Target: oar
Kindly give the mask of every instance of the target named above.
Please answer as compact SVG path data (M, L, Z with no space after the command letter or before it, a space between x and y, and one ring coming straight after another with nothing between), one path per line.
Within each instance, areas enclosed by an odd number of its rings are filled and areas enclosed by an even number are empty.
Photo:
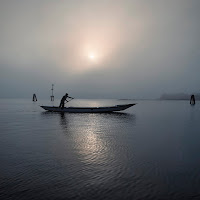
M69 97L67 98L71 98L71 99L67 101L66 99L67 103L68 102L74 99L75 98Z

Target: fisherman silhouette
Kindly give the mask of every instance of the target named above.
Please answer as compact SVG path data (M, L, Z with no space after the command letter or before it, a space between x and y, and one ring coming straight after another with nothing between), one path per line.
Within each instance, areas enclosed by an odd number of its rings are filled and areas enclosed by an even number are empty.
M193 95L191 95L190 102L191 105L195 105L195 96Z
M69 98L73 99L73 98L68 96L68 93L66 93L62 98L60 102L60 103L59 107L63 109L64 107L65 101L68 102L67 98Z

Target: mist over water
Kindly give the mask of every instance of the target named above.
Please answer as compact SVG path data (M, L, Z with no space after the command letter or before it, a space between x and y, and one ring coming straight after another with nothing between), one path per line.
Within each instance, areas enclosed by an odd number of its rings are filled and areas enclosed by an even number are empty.
M186 93L190 94L198 92L200 83L199 75L200 51L200 28L199 24L200 14L200 0L170 0L166 1L146 0L127 0L121 1L111 0L107 1L101 0L96 1L92 0L77 1L71 0L60 1L50 0L0 0L0 22L1 26L0 43L0 83L1 87L0 98L27 98L35 92L38 97L45 98L51 94L51 84L55 84L55 94L59 99L66 92L78 98L157 98L164 93ZM94 55L94 59L90 59L90 54Z
M192 93L196 96L199 92L200 34L200 0L170 0L166 1L146 0L107 1L101 0L96 1L92 0L77 1L73 0L58 1L52 0L0 0L0 98L14 98L12 99L0 99L0 199L6 200L75 199L80 200L84 199L109 200L123 199L146 200L180 200L200 199L200 156L200 104L197 100L195 106L190 106L189 101L144 101L114 100L117 99L157 99L161 94L163 99L170 94L176 94L185 93L188 100ZM51 87L54 83L53 95L60 100L66 92L74 98L67 106L86 107L111 106L120 104L139 103L123 112L95 114L90 113L80 114L67 113L63 114L45 112L39 105L59 106L59 100L51 101L43 99L52 96ZM30 96L37 94L38 102L32 102ZM102 98L100 99L79 99L77 98Z
M194 106L190 106L188 101L141 101L97 100L78 100L71 102L69 106L99 106L129 103L139 103L123 112L102 114L79 114L67 113L63 114L46 112L40 108L38 104L51 105L49 101L44 100L38 103L30 100L4 100L0 99L0 169L1 173L0 186L0 199L137 199L199 199L200 195L199 191L200 165L199 155L200 151L200 127L199 123L200 115L200 106L199 102ZM54 104L58 104L58 100Z

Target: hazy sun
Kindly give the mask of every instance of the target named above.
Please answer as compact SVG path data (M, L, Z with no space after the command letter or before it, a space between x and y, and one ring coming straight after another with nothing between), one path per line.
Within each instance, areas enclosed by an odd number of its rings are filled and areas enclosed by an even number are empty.
M88 58L91 60L95 60L96 57L95 57L94 53L89 53Z

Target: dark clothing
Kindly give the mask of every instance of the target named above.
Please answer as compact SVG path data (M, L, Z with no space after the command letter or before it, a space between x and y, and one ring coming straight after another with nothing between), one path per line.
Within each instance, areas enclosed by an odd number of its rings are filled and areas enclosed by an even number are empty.
M68 101L67 98L71 98L71 100L75 98L73 98L68 96L67 92L62 98L60 102L60 103L59 107L62 108L64 108L65 101L69 102ZM70 100L69 99L69 101L70 101Z
M59 107L62 108L64 108L64 105L66 100L68 96L64 95L66 96L63 96L60 102L60 103Z

